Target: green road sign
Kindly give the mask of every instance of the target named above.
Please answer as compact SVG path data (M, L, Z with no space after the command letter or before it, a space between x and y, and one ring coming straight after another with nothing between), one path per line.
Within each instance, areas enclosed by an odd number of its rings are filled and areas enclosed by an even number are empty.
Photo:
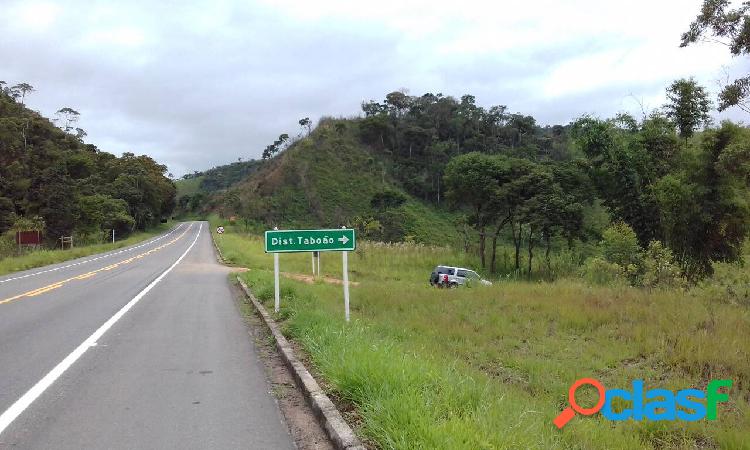
M265 253L296 252L335 251L354 251L356 247L356 238L354 229L323 229L319 230L274 230L265 232Z

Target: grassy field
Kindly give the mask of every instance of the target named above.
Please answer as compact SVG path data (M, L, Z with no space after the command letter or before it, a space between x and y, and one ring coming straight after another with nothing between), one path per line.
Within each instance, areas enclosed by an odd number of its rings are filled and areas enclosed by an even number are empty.
M344 323L342 287L319 282L312 285L282 278L282 307L279 317L286 334L301 345L335 397L356 411L358 432L372 447L441 449L530 448L746 448L750 447L750 313L749 307L720 301L711 286L686 291L650 291L626 287L592 287L575 278L550 283L502 280L487 288L436 290L426 284L432 266L442 262L476 267L476 261L452 250L416 245L388 245L364 243L350 257L351 279L361 284L352 289L352 323ZM633 379L644 379L647 389L657 387L678 390L693 387L702 389L710 379L733 379L729 403L720 405L718 420L691 422L610 422L599 415L575 418L561 431L551 421L565 407L569 384L581 377L596 377L608 388L628 388ZM242 275L260 299L272 306L272 256L263 254L261 238L233 233L216 237L227 259L252 270ZM281 258L281 271L310 274L309 254L283 254ZM323 274L340 278L341 260L339 254L323 254ZM577 397L583 406L596 403L592 392L579 390Z
M66 250L43 250L33 251L24 255L15 257L7 257L0 260L0 275L23 270L44 266L108 251L132 245L150 238L167 231L173 224L161 224L146 232L138 232L133 234L127 238L114 243L90 245L78 247Z

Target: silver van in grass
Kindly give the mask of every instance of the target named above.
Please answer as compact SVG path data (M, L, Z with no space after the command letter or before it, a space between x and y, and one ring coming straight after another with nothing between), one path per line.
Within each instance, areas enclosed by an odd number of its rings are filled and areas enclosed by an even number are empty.
M459 267L439 265L435 267L430 277L430 284L439 288L446 287L453 288L464 285L478 284L486 286L492 285L491 282L482 278L473 270Z

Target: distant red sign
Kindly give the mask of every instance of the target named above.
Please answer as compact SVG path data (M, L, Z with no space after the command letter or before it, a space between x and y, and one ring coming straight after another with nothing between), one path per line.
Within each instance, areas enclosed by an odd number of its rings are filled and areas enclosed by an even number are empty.
M16 233L16 243L19 245L41 245L41 231L20 231Z

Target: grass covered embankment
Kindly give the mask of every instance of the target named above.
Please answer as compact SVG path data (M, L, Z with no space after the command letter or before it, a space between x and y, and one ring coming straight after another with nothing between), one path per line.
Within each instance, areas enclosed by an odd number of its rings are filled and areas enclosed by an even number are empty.
M0 259L0 275L44 266L121 248L132 245L156 236L169 230L174 224L161 224L145 232L137 232L132 234L125 239L112 243L89 245L82 246L64 250L57 249L53 250L35 250L20 256L8 257Z
M351 278L361 284L351 290L352 323L344 323L342 287L323 283L307 284L282 277L281 322L285 333L302 347L336 398L353 407L360 419L357 430L373 446L385 448L746 448L750 439L750 346L750 311L747 307L720 303L703 291L650 291L626 287L591 287L576 279L546 283L503 280L488 288L437 290L426 285L431 268L438 263L475 266L473 260L451 250L411 245L364 244L350 258ZM629 388L632 379L644 379L647 389L656 387L677 390L694 387L702 390L710 379L733 379L729 403L720 405L718 420L691 422L610 422L601 416L577 417L560 431L551 422L566 404L569 384L581 377L596 377L608 388ZM271 308L273 301L272 256L264 254L260 238L230 232L217 239L227 260L252 269L243 275L255 294ZM282 272L311 273L309 254L285 254L280 256ZM323 254L323 274L340 277L340 254ZM595 403L592 392L582 389L576 394L582 407Z

